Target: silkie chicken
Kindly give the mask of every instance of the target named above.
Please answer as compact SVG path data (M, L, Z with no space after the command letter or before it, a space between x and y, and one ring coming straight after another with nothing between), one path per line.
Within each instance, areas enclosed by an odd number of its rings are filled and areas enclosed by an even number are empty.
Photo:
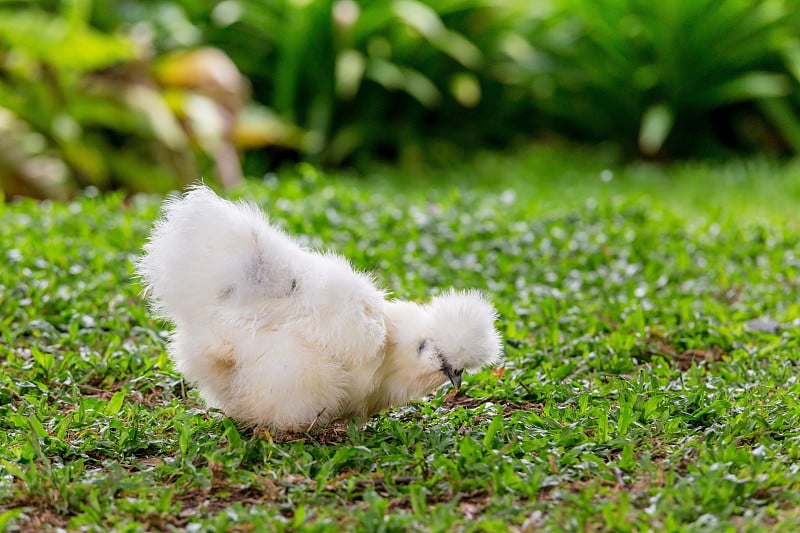
M496 311L477 291L446 291L425 305L388 299L369 276L356 270L341 256L307 250L271 223L255 205L226 201L204 186L193 186L181 197L168 198L135 267L154 311L175 325L168 350L178 370L197 387L209 405L220 409L231 418L276 432L307 432L341 419L357 418L362 421L383 410L428 394L448 380L458 389L463 372L499 361L502 341L494 326Z

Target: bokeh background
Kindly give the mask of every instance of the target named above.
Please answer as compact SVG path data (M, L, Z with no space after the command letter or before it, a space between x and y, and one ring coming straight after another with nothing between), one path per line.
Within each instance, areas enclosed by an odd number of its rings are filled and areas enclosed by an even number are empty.
M624 159L726 158L757 152L787 158L800 152L800 13L795 0L493 0L228 0L220 1L0 0L0 178L5 195L65 198L86 187L162 192L199 178L230 187L246 176L260 177L284 164L305 160L321 166L363 168L377 162L405 165L445 165L479 149L513 149L531 143L600 143Z

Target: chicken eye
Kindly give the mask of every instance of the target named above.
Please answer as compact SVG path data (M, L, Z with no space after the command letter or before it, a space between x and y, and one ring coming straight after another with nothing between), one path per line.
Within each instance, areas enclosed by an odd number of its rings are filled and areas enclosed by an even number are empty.
M421 354L426 347L427 343L427 341L426 340L422 340L419 345L418 348L418 353Z

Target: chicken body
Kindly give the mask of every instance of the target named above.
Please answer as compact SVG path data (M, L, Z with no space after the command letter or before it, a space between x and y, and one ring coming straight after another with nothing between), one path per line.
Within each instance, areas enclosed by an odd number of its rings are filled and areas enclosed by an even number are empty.
M356 271L340 256L306 250L270 223L257 207L223 200L206 187L196 186L182 197L168 200L136 266L154 309L176 326L168 350L179 371L198 388L210 406L219 408L232 418L276 431L307 431L344 418L364 419L382 410L424 395L449 380L458 386L463 371L496 362L500 356L501 340L494 328L495 310L476 292L447 292L424 305L387 299L369 276Z

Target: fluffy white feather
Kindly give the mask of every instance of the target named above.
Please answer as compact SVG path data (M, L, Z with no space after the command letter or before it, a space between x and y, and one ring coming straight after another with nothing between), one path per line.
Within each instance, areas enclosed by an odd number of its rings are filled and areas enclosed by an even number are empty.
M235 419L281 431L305 431L341 418L362 418L427 394L450 379L458 387L462 372L498 361L502 342L494 327L496 311L477 291L448 291L425 305L386 299L369 275L355 271L345 259L334 254L308 251L270 223L255 205L225 201L203 186L196 186L181 197L168 199L136 266L154 310L176 326L168 350L179 371L198 387L208 403Z

